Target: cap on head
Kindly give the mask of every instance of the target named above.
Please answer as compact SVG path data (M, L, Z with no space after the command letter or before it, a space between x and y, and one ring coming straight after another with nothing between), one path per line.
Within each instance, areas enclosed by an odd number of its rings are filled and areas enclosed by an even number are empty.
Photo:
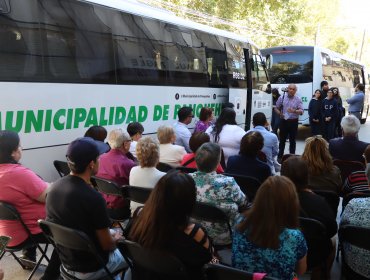
M80 170L82 169L84 170L91 161L95 161L102 152L99 149L97 145L93 139L89 137L81 137L83 138L78 138L69 144L66 156L70 165L71 163L75 168Z

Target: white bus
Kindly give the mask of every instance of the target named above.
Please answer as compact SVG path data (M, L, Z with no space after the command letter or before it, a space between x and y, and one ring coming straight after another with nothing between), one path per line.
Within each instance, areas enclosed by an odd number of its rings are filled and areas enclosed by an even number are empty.
M258 110L266 113L267 117L271 115L271 95L264 93L267 83L267 75L258 49L252 42L235 34L181 19L168 12L130 1L114 0L94 0L88 1L66 0L0 0L0 82L1 92L0 115L0 129L19 131L24 151L22 163L32 169L46 180L53 180L58 177L52 163L56 159L65 160L66 147L73 139L83 136L88 127L95 125L106 126L108 131L118 127L125 129L128 123L138 121L143 124L146 134L155 134L158 126L164 124L173 124L177 118L177 110L185 105L193 107L196 117L203 106L213 107L216 116L220 113L222 103L229 101L234 103L240 125L249 128L251 115Z
M305 125L309 124L308 107L310 101L315 90L320 88L321 81L326 80L330 87L338 87L345 108L347 112L348 105L345 100L351 97L354 93L355 86L359 83L364 83L367 88L368 83L365 79L366 75L364 66L358 62L352 61L337 53L317 46L280 46L261 50L262 54L267 58L268 70L272 88L278 88L281 93L290 83L296 84L298 89L297 93L302 99L305 111L303 115L299 118L300 123ZM365 123L369 110L369 92L366 90L361 122Z

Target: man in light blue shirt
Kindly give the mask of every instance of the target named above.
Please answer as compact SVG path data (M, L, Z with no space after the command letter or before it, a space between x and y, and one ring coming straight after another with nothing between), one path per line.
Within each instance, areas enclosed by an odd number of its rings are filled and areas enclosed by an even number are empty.
M365 94L364 93L365 87L364 85L360 83L359 85L358 83L355 89L355 95L350 98L346 100L349 105L349 106L348 110L350 115L354 115L355 116L360 120L361 120L361 114L363 107Z
M267 163L271 169L272 174L276 174L275 166L274 163L274 159L278 154L278 139L276 135L265 128L266 123L267 125L267 120L265 114L261 112L258 112L253 115L252 123L253 123L254 128L249 131L256 131L260 132L264 139L264 146L262 150L262 152L266 155L267 161Z
M193 111L191 107L183 107L179 109L178 114L178 118L179 120L173 126L176 136L176 140L174 144L179 145L184 147L187 153L192 153L192 152L189 146L189 142L191 135L191 133L187 127L187 125L191 123L193 117Z

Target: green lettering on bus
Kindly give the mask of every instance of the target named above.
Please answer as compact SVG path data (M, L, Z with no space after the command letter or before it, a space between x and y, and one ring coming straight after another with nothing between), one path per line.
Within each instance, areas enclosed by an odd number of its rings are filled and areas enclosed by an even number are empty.
M51 122L52 114L52 110L48 109L50 110L46 110L46 114L44 124L44 131L50 131L51 129Z
M153 121L157 121L161 120L162 116L162 114L163 110L161 105L154 105L153 117Z
M72 127L73 114L74 110L72 109L68 109L67 113L66 124L66 129L71 129Z
M138 118L138 122L145 122L147 118L148 114L148 110L146 106L139 106Z
M126 124L133 122L136 122L136 110L135 106L131 106L129 110L129 112L126 120Z
M174 110L174 112L173 119L177 119L177 115L179 110L182 106L178 104L176 104Z
M17 111L16 115L16 119L15 121L16 123L14 127L13 125L13 121L14 111L8 111L6 112L5 129L8 130L12 130L18 132L20 132L22 128L24 116L24 111Z
M66 118L66 109L59 109L55 114L53 118L53 125L56 130L64 130L64 128L65 122L61 122L60 118L62 117Z
M40 132L42 131L42 127L43 121L44 111L42 110L38 110L37 112L37 116L35 115L35 111L31 110L27 110L29 111L26 111L25 131L25 133L30 133L33 126L35 132Z
M168 120L169 116L169 110L170 106L168 105L164 105L163 108L163 115L162 120Z
M89 112L88 113L84 127L89 127L94 125L98 125L97 113L96 108L90 108Z
M99 125L102 126L106 126L108 124L108 120L105 115L106 111L106 108L105 107L101 107L100 110L100 114Z
M114 117L115 107L110 107L109 110L109 116L108 125L113 125Z
M87 115L86 110L85 108L76 108L75 111L75 115L73 124L73 128L78 128L80 123L84 121L85 121Z
M114 124L117 125L124 123L124 121L126 117L126 109L123 107L116 107L115 118Z

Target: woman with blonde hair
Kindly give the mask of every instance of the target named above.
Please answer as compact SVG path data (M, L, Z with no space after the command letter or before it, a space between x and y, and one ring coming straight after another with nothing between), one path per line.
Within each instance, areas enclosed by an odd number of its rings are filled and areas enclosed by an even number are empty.
M308 184L312 190L324 190L333 191L339 194L341 188L342 182L341 178L340 171L333 163L332 157L329 152L328 145L327 141L321 136L317 135L306 139L306 143L304 151L302 155L302 159L306 161L308 168L309 173Z
M160 144L160 157L159 161L170 165L173 167L177 167L181 165L182 158L186 155L185 147L174 144L176 140L176 135L174 130L172 126L163 125L158 128L157 132L157 136Z
M252 208L246 211L240 219L233 236L232 251L232 263L233 267L251 272L264 272L271 276L281 279L291 280L297 274L302 275L306 270L307 245L302 232L298 229L299 225L299 199L294 185L291 180L283 176L274 176L268 178L260 187L255 198Z

